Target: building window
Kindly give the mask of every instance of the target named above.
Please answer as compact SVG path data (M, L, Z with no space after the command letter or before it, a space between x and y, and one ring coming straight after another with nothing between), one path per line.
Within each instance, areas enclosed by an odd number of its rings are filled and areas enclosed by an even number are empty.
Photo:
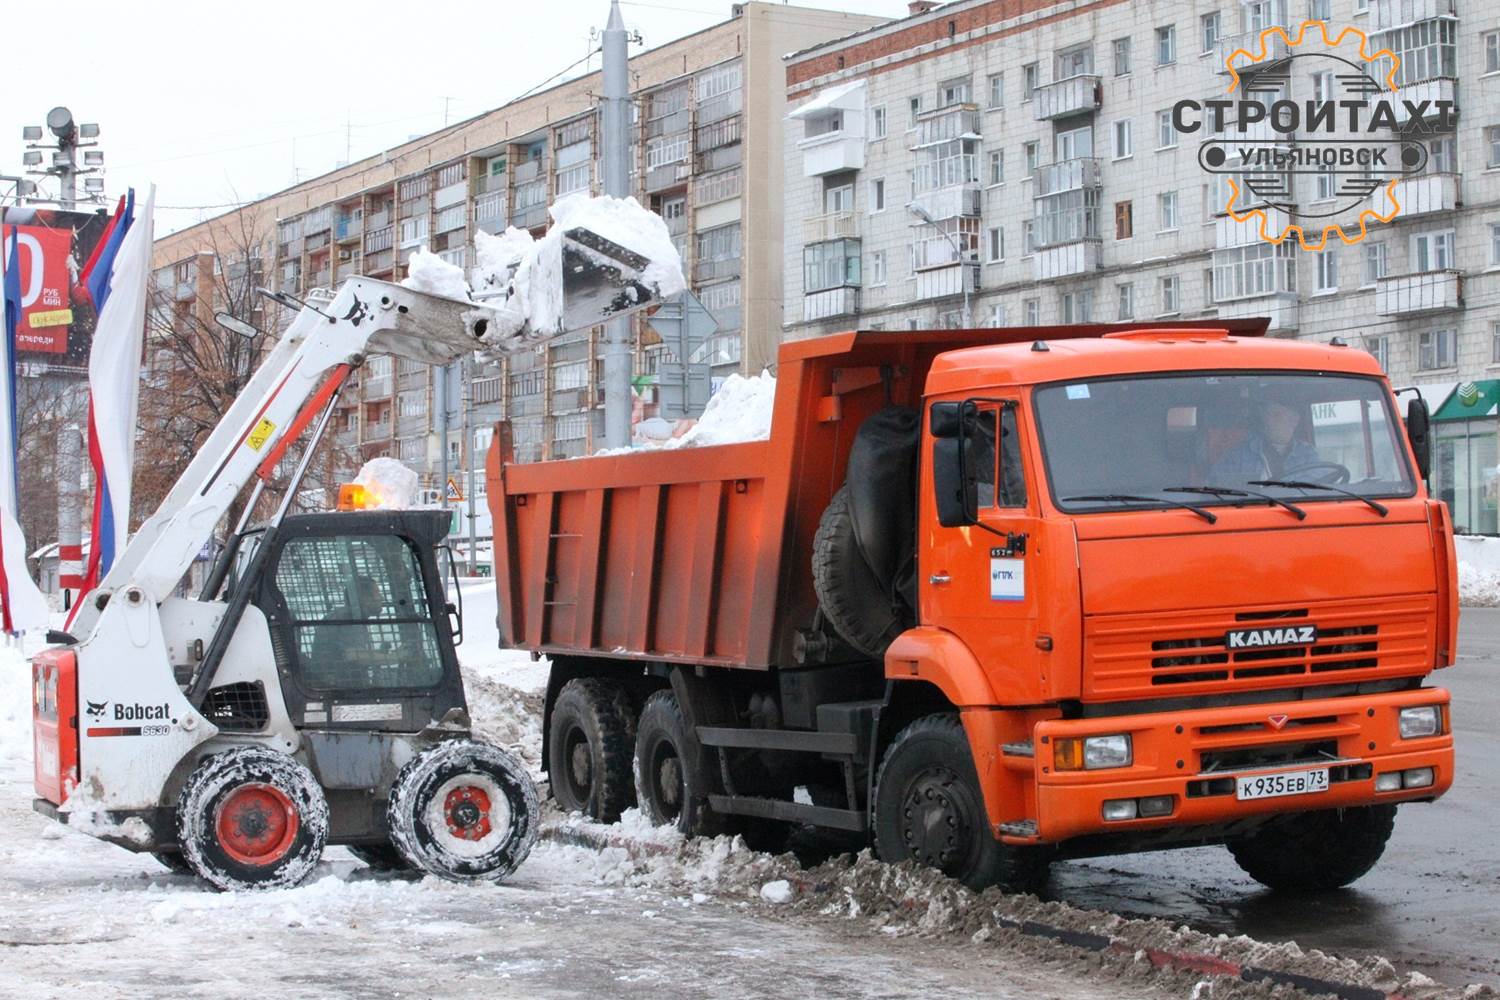
M1337 252L1335 248L1329 247L1315 255L1316 265L1316 292L1333 292L1338 290L1338 267Z
M1025 325L1030 326L1040 326L1040 298L1028 298L1024 302Z
M835 240L811 244L804 248L804 291L809 293L847 286L857 287L861 285L859 240Z
M1395 73L1395 82L1398 87L1442 77L1454 77L1456 73L1456 49L1457 21L1453 19L1430 19L1419 21L1381 34L1381 44L1392 51L1400 60Z
M869 262L870 282L871 286L882 286L886 284L886 261L885 250L871 252Z
M971 80L965 78L948 81L940 85L938 95L939 100L938 108L945 108L955 105L968 103L970 99Z
M1287 240L1278 245L1258 241L1245 246L1214 251L1214 301L1222 302L1255 297L1281 292L1293 292L1296 288L1296 245Z
M1161 310L1161 315L1168 315L1177 314L1180 310L1180 302L1179 298L1180 286L1179 279L1176 275L1160 278Z
M1494 223L1489 224L1490 240L1490 266L1500 266L1500 224Z
M1172 121L1172 113L1170 109L1165 109L1157 112L1158 130L1158 149L1166 149L1175 148L1178 144L1178 136Z
M1173 191L1160 192L1158 196L1159 218L1159 231L1164 232L1174 231L1178 229L1178 205L1177 192Z
M1490 331L1492 351L1492 359L1491 364L1500 364L1500 321L1490 321Z
M1483 34L1484 58L1484 73L1500 73L1500 31L1491 31Z
M1054 162L1061 162L1078 158L1093 157L1093 131L1089 126L1057 132L1054 137Z
M1330 18L1330 7L1329 0L1309 0L1308 9L1308 19L1314 21L1320 21L1327 22Z
M1022 66L1023 80L1023 103L1031 101L1039 83L1037 62Z
M1315 200L1326 201L1334 199L1337 189L1337 174L1333 171L1328 171L1315 174Z
M1133 203L1129 201L1115 202L1115 239L1120 240L1130 239L1133 235Z
M1389 336L1382 335L1363 338L1364 349L1373 356L1382 370L1388 370L1389 364Z
M988 326L992 328L999 328L1005 326L1005 309L1003 303L994 303L989 306Z
M1115 39L1112 44L1114 76L1128 75L1131 71L1131 41L1129 37Z
M1023 238L1023 256L1030 256L1034 254L1036 250L1035 233L1035 225L1034 220L1023 220L1022 224Z
M1062 80L1077 76L1093 73L1092 46L1085 44L1061 51L1056 55L1054 80Z
M988 183L992 186L1004 183L1004 155L1002 150L991 150L988 155Z
M1113 158L1119 160L1133 155L1132 130L1132 122L1128 120L1115 121L1113 135Z
M1062 295L1062 321L1067 324L1092 322L1092 289L1086 289L1076 292L1067 292Z
M883 139L887 133L886 108L882 106L871 109L871 139Z
M1420 332L1418 339L1418 368L1425 371L1449 368L1456 366L1456 330L1451 328Z
M922 98L918 96L909 97L909 128L915 129L917 125L917 120L922 110Z
M1025 167L1026 179L1030 179L1032 174L1036 171L1039 165L1039 141L1034 140L1023 144L1023 152Z
M1156 51L1156 64L1161 67L1174 63L1176 59L1176 48L1175 25L1158 26L1155 31Z
M1417 273L1450 269L1454 267L1454 249L1455 235L1453 230L1440 232L1416 234L1411 239L1411 271Z
M1362 284L1366 286L1374 285L1378 279L1385 277L1387 273L1387 246L1382 242L1366 241L1363 248Z
M870 212L874 214L885 210L885 182L883 178L870 180L869 190Z
M1456 137L1452 135L1434 137L1428 141L1429 153L1427 161L1421 173L1457 173L1457 148Z
M992 227L987 230L987 240L988 262L995 263L1003 261L1004 257L1004 248L1003 227Z
M1221 15L1216 11L1200 16L1200 33L1202 41L1201 53L1206 54L1214 52L1221 34Z
M1135 316L1135 306L1134 283L1126 282L1117 285L1117 320L1121 321L1132 320Z
M1004 90L1004 75L1000 74L993 74L988 77L988 109L998 109L1003 106Z
M854 208L854 188L853 183L847 184L838 184L825 189L825 211L829 214L852 212Z
M1492 168L1500 167L1500 126L1487 126L1484 130L1487 154L1487 167Z
M1368 12L1369 6L1369 0L1355 0L1355 14L1363 14Z

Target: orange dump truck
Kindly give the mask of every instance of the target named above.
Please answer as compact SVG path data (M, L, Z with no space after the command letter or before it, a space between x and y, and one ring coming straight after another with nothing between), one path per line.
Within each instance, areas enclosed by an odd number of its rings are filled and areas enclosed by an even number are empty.
M488 462L502 644L550 657L544 756L557 803L609 821L630 805L692 833L739 831L764 844L799 823L867 834L885 860L918 859L972 885L1037 886L1053 859L1222 842L1251 876L1273 887L1323 889L1351 883L1379 860L1399 803L1434 800L1451 785L1454 761L1447 692L1426 678L1454 661L1457 624L1456 562L1448 513L1422 486L1430 451L1425 403L1415 396L1404 411L1372 356L1353 347L1262 338L1260 323L847 333L782 345L768 441L513 465L503 424Z

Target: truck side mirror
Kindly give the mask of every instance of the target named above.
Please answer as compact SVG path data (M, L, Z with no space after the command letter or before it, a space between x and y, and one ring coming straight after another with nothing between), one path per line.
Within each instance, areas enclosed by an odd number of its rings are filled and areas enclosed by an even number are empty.
M936 403L931 407L929 427L933 437L933 480L939 525L946 527L965 526L977 522L977 487L970 459L973 445L965 433L967 419L972 421L972 404Z
M1432 447L1429 406L1420 395L1408 402L1406 418L1406 431L1416 459L1420 476L1425 480L1430 476Z
M930 432L935 439L947 439L959 437L961 432L960 409L961 404L949 402L933 403L930 412Z

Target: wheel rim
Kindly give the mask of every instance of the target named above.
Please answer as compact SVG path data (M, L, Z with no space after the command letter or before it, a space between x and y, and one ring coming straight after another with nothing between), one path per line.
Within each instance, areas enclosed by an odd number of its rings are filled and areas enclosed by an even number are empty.
M593 777L593 756L586 736L580 727L573 727L566 733L563 760L565 765L563 777L568 792L577 805L586 808L591 804Z
M424 813L425 825L430 836L447 852L463 858L477 858L488 854L504 844L510 836L511 808L504 791L493 777L487 774L475 772L454 776L435 790Z
M466 784L454 788L446 794L443 806L446 825L450 836L469 841L479 841L490 834L493 830L489 817L491 806L490 797L484 789L476 785Z
M664 818L670 820L676 819L681 813L684 796L682 763L674 747L666 741L660 741L656 746L652 755L651 779L653 784L653 796Z
M300 826L298 812L291 800L281 789L269 784L255 783L237 787L225 798L216 811L214 828L219 845L229 857L241 864L260 867L272 865L280 861L290 853Z
M950 874L973 842L973 821L957 775L945 767L935 766L922 771L910 783L902 802L901 833L903 842L914 859Z

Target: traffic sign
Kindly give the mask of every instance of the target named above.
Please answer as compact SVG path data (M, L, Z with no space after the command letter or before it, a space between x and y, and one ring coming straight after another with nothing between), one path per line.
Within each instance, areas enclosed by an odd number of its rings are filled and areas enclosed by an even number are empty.
M464 501L464 496L459 486L454 478L450 477L447 481L446 498L448 503L455 503Z

